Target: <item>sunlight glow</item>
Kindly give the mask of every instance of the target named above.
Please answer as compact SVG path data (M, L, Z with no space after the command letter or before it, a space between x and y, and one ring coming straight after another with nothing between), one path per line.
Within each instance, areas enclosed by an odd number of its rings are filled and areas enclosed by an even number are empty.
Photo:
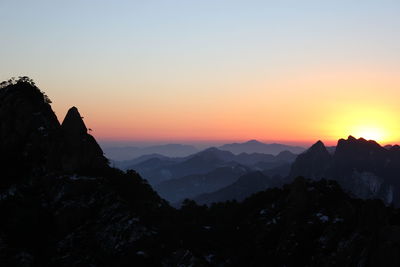
M353 132L353 136L357 138L363 138L367 140L374 140L378 142L380 142L385 141L385 137L387 136L384 129L378 127L370 126L358 126L357 128L356 126Z
M356 106L352 107L348 107L342 114L336 114L330 126L333 139L339 138L343 138L351 135L357 138L363 138L367 140L374 140L381 144L393 142L397 141L397 135L399 131L399 127L398 118L394 117L395 112L391 112L390 110L382 108L373 108L366 106Z

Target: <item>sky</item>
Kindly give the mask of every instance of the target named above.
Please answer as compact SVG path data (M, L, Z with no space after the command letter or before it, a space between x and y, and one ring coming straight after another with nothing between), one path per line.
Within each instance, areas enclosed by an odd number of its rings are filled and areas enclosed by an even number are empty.
M61 121L70 106L78 107L93 135L103 141L162 142L242 141L253 139L269 142L308 144L320 140L332 145L338 139L350 135L375 139L383 143L400 143L400 1L379 0L341 1L265 1L205 0L179 1L71 0L67 1L47 0L0 0L0 80L25 75L31 77L53 102L52 106Z

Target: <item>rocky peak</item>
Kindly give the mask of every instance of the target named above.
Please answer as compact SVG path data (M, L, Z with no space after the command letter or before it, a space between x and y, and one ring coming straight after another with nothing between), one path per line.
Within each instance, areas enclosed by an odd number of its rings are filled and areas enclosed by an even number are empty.
M366 140L362 138L357 139L351 136L349 136L347 140L341 138L338 142L334 157L335 164L339 167L347 169L347 165L349 170L354 168L359 169L366 169L372 171L374 171L376 165L382 165L386 158L388 154L386 149L380 146L379 144L372 140Z
M318 179L325 178L324 175L326 171L330 166L332 157L326 148L322 141L318 141L313 145L305 152L299 155L296 159L291 168L290 177L294 178L301 175L314 179Z
M13 182L16 176L23 177L19 173L24 173L34 169L40 169L46 160L46 156L53 139L59 129L59 123L49 104L51 102L46 95L37 88L31 80L22 77L18 80L11 80L1 83L0 88L0 160L2 163L2 177L9 177L9 182ZM2 179L2 182L8 183L7 179Z
M336 150L337 153L340 153L345 150L351 151L349 150L383 150L384 148L379 145L376 141L372 140L367 140L363 138L361 138L357 139L350 135L347 140L345 139L340 139L338 142Z
M79 112L77 108L73 107L68 110L68 111L63 121L61 126L64 132L68 134L79 135L83 135L87 133L87 129Z
M328 152L323 142L319 140L320 141L318 141L310 147L306 153L323 153Z
M69 109L61 126L64 141L61 150L62 159L61 160L62 170L69 172L91 172L95 170L101 170L108 167L108 161L104 156L102 150L96 141L91 135L87 133L87 129L81 115L76 107L73 107Z
M356 138L351 135L349 135L347 139L347 141L351 142L355 142L358 140Z
M0 142L5 145L10 144L14 145L17 143L26 143L30 137L39 131L40 132L57 129L59 127L59 123L49 104L50 101L47 96L42 93L34 84L18 80L18 81L8 83L2 87L0 87L0 124L1 122ZM19 140L19 142L9 142L12 140L6 140L10 135Z
M10 181L2 180L7 184L14 181L15 177L23 177L22 173L56 172L60 171L75 172L84 171L88 173L93 170L99 170L108 167L107 162L100 147L92 136L87 133L87 129L77 108L73 107L69 110L61 126L55 114L51 108L49 99L28 77L22 77L18 80L12 79L0 84L0 152L0 160L4 165L3 171Z

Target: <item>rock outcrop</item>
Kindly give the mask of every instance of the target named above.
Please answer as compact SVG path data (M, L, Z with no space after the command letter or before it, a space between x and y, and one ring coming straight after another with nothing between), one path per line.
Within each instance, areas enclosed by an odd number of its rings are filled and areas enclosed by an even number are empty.
M0 89L0 160L4 165L3 172L8 174L4 177L15 177L33 172L38 173L60 172L81 173L108 168L108 162L96 141L87 131L86 127L76 107L70 108L61 126L51 108L48 98L32 83L24 81L17 81ZM0 183L8 184L5 178Z
M320 141L315 144L307 151L299 156L293 164L291 170L290 177L293 179L298 176L304 176L317 180L323 178L336 180L345 190L354 195L361 198L378 198L382 200L387 204L400 205L400 181L399 177L400 171L400 154L399 149L395 146L387 148L382 147L374 141L361 138L359 139L350 136L346 139L340 139L332 156L328 152Z
M326 173L329 168L331 163L332 157L326 148L322 141L318 141L306 151L299 155L297 157L295 161L292 165L291 171L289 175L292 179L296 177L301 175L305 177L309 177L311 179L317 180L325 178Z
M61 164L64 171L73 172L79 171L98 170L106 167L108 162L103 155L103 151L92 136L87 133L87 129L77 108L73 106L68 112L64 120L61 125L61 130L63 135L64 143L62 150Z
M159 238L158 229L163 226L156 218L165 213L172 214L169 207L136 172L130 171L126 173L109 167L100 147L87 130L77 109L71 107L61 126L51 108L49 99L29 80L21 79L17 81L11 81L0 87L0 211L2 218L0 222L0 261L2 266L122 266L128 263L150 266L162 256L161 245L151 241Z
M32 171L41 171L49 162L49 153L58 137L60 129L60 125L45 96L37 87L27 82L20 82L16 83L11 83L4 87L0 88L0 161L2 165L1 171L3 174L0 180L0 187L7 185L19 177Z

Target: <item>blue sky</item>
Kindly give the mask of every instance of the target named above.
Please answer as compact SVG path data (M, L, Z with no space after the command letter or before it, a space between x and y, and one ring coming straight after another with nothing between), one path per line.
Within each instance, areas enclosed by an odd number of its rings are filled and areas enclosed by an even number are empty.
M211 66L217 72L220 67L224 73L233 68L239 68L274 69L283 63L288 68L306 64L318 64L322 62L354 60L369 63L398 64L399 54L394 51L399 45L400 1L86 1L37 1L1 0L0 5L2 11L0 31L4 37L0 56L6 64L1 67L3 75L22 72L36 74L43 70L53 74L55 65L67 74L84 70L89 75L102 71L113 74L111 68L118 66L136 69L145 75L150 71L156 71L158 77L168 76L167 66L174 62L178 71L189 72ZM97 65L109 64L111 69Z

